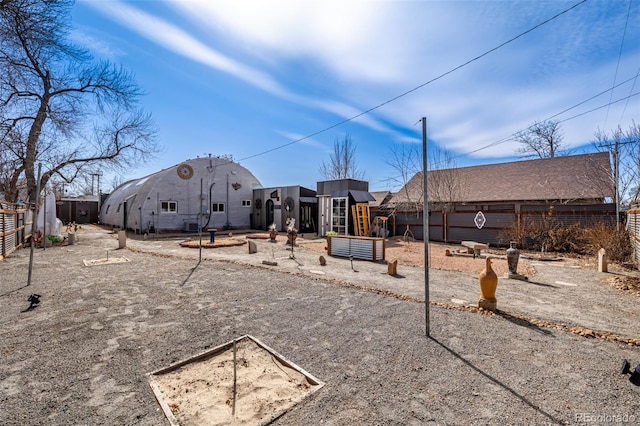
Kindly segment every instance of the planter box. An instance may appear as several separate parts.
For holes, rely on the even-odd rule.
[[[328,252],[329,256],[350,257],[358,259],[373,261],[385,261],[385,252],[386,242],[384,238],[348,236],[327,236]]]

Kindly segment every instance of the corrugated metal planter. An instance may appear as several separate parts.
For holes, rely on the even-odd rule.
[[[347,257],[351,257],[358,259],[373,261],[385,261],[385,255],[386,242],[384,238],[349,236],[327,236],[328,248],[328,254],[332,256]]]

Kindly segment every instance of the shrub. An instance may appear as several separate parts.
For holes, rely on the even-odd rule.
[[[587,242],[586,247],[587,254],[596,255],[601,248],[605,249],[609,260],[616,263],[624,264],[629,262],[633,254],[633,249],[628,232],[623,228],[617,230],[615,224],[599,223],[584,229],[584,237]]]
[[[624,265],[629,262],[633,254],[633,250],[628,233],[623,229],[617,231],[614,224],[601,222],[586,226],[576,223],[567,226],[563,226],[551,216],[543,216],[539,218],[535,217],[528,218],[522,228],[518,227],[516,223],[500,232],[499,237],[500,242],[505,244],[511,241],[516,241],[519,247],[533,250],[537,250],[595,256],[601,248],[605,248],[609,261]]]
[[[577,223],[564,227],[559,226],[548,230],[546,242],[546,247],[548,251],[556,252],[582,254],[587,254],[587,247],[589,246],[589,242],[585,235],[585,231],[580,224]]]

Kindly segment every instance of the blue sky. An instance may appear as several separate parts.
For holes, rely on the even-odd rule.
[[[387,181],[396,172],[386,163],[393,146],[422,143],[420,117],[427,116],[429,143],[451,151],[458,167],[514,160],[519,145],[508,138],[516,132],[594,97],[576,108],[559,115],[566,145],[576,153],[590,151],[595,130],[626,129],[634,119],[640,122],[640,95],[599,108],[640,91],[640,0],[590,0],[467,65],[459,67],[580,2],[564,1],[273,0],[268,2],[229,0],[141,1],[79,0],[74,7],[72,40],[90,50],[97,59],[108,59],[130,70],[145,93],[141,104],[156,120],[163,152],[123,178],[138,178],[197,156],[229,154],[251,171],[265,187],[299,185],[315,189],[321,163],[328,160],[335,140],[349,133],[356,147],[356,159],[372,190],[398,189]],[[381,104],[377,109],[339,126],[335,125]]]

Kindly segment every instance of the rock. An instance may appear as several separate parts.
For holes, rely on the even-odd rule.
[[[248,250],[249,254],[253,254],[258,252],[256,243],[253,241],[249,240],[248,242],[247,240],[248,246]]]
[[[320,257],[319,255],[319,262],[321,266],[325,266],[326,265],[326,261],[325,257],[321,255]]]

